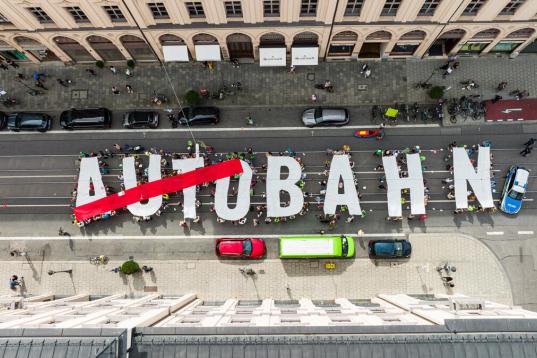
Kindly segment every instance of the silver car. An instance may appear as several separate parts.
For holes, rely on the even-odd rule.
[[[342,126],[348,124],[350,119],[347,109],[339,108],[323,108],[319,107],[305,110],[302,115],[302,121],[304,125],[308,127],[321,126]]]

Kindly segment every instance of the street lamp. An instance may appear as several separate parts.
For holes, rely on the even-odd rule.
[[[48,271],[48,275],[52,276],[53,275],[57,273],[65,273],[72,274],[72,269],[67,269],[69,270],[60,270],[56,271],[54,270],[50,270]]]

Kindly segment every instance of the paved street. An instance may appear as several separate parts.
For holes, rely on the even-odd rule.
[[[136,67],[134,78],[128,80],[138,94],[112,96],[109,89],[113,84],[123,88],[127,79],[104,70],[95,78],[87,78],[80,67],[53,67],[42,69],[49,75],[50,93],[40,97],[21,97],[25,87],[13,80],[14,71],[0,73],[0,84],[11,95],[22,98],[22,109],[50,111],[56,117],[51,133],[35,134],[0,132],[0,199],[1,269],[6,277],[15,269],[26,277],[29,293],[51,291],[68,294],[85,289],[103,293],[143,291],[144,286],[196,291],[216,300],[214,272],[229,278],[226,295],[253,298],[274,292],[273,297],[290,298],[282,282],[289,282],[293,298],[303,295],[331,298],[337,294],[388,292],[376,285],[375,277],[407,277],[389,292],[445,292],[433,267],[443,260],[455,261],[462,269],[456,288],[459,292],[536,309],[537,286],[535,241],[536,233],[537,197],[532,175],[522,211],[518,216],[482,213],[453,215],[454,203],[446,197],[448,191],[440,180],[450,176],[445,159],[447,145],[455,140],[460,144],[477,144],[487,140],[492,142],[497,200],[508,167],[518,162],[533,171],[537,165],[531,154],[525,158],[518,156],[522,143],[537,132],[533,124],[479,125],[460,127],[442,127],[437,123],[415,123],[386,130],[384,141],[352,138],[353,130],[370,126],[370,105],[374,103],[427,102],[424,91],[414,89],[413,84],[426,79],[441,61],[373,63],[374,76],[367,80],[358,77],[358,63],[323,64],[313,69],[300,69],[293,76],[282,69],[261,69],[246,64],[235,70],[223,62],[212,72],[202,71],[194,64],[168,66],[179,95],[189,88],[205,86],[211,90],[239,79],[245,88],[239,95],[211,103],[222,107],[222,124],[193,130],[195,138],[216,148],[216,161],[229,152],[252,147],[257,157],[255,164],[259,176],[252,200],[253,205],[265,204],[264,164],[266,152],[296,151],[304,163],[306,176],[304,191],[311,194],[305,199],[312,204],[309,213],[288,223],[252,225],[253,212],[245,225],[219,224],[211,210],[213,198],[206,188],[199,193],[201,222],[184,228],[178,226],[182,217],[179,197],[172,196],[170,208],[148,223],[135,223],[129,213],[80,229],[70,224],[71,194],[76,182],[78,153],[109,149],[116,143],[162,148],[170,152],[184,152],[190,134],[186,128],[173,129],[163,114],[159,130],[122,130],[120,124],[122,112],[135,108],[151,108],[148,99],[154,88],[165,88],[162,72],[151,65]],[[402,149],[419,144],[425,157],[424,174],[431,197],[426,221],[387,222],[386,192],[378,187],[381,170],[375,170],[381,161],[372,155],[374,149]],[[327,148],[339,148],[344,144],[350,144],[365,216],[346,224],[344,215],[332,231],[318,221],[316,203],[322,199],[320,182],[324,177]],[[283,264],[276,257],[278,234],[316,234],[321,229],[335,234],[365,232],[356,260],[338,264],[336,271],[327,273],[321,264]],[[481,86],[477,92],[490,99],[497,83],[506,79],[513,88],[527,89],[535,96],[535,64],[531,57],[520,56],[516,59],[461,59],[461,68],[444,81],[436,74],[430,82],[453,87],[447,93],[454,96],[462,95],[458,81],[474,78]],[[237,272],[238,263],[224,265],[214,260],[213,239],[222,236],[261,236],[267,238],[268,258],[254,266],[261,271],[256,281],[248,281]],[[349,106],[352,119],[349,127],[336,129],[308,129],[301,126],[300,113],[309,103],[313,85],[328,78],[337,86],[334,94],[321,94],[319,103]],[[392,267],[374,267],[366,256],[364,243],[370,238],[407,236],[419,247],[411,262]],[[113,130],[66,132],[58,129],[58,111],[71,107],[106,106],[114,110]],[[107,270],[130,256],[156,267],[155,276],[123,280]],[[104,176],[105,183],[117,189],[121,172],[119,157],[109,161],[110,173]],[[105,253],[113,260],[106,268],[89,266],[87,257]],[[21,248],[29,251],[30,263],[9,258],[8,251]],[[491,249],[495,259],[484,246],[460,241],[454,233],[475,237]],[[74,267],[74,277],[44,274],[49,269],[63,269]],[[58,76],[75,79],[72,88],[66,91],[54,82]],[[329,289],[319,293],[304,277],[313,277]],[[89,90],[87,99],[72,99],[74,89]],[[60,226],[71,235],[70,239],[58,238]],[[245,118],[249,114],[257,120],[254,126],[246,126]],[[31,74],[34,67],[24,67],[22,71]],[[359,90],[359,84],[368,84],[367,91]],[[482,256],[473,258],[471,248]],[[315,79],[311,81],[306,77],[315,72]]]
[[[106,295],[118,293],[140,294],[149,289],[156,288],[163,294],[196,292],[199,298],[207,300],[218,300],[224,297],[234,297],[247,300],[256,300],[268,297],[284,300],[311,297],[318,299],[332,299],[336,297],[363,298],[372,296],[379,292],[388,293],[410,292],[415,293],[462,293],[505,304],[513,304],[509,282],[502,267],[493,253],[477,240],[463,235],[451,234],[426,235],[413,233],[409,238],[414,248],[412,257],[408,260],[394,261],[374,261],[364,257],[368,237],[357,238],[358,259],[337,260],[335,270],[326,269],[325,264],[330,260],[278,260],[274,254],[277,249],[276,240],[268,248],[269,258],[259,261],[219,261],[214,259],[214,253],[199,252],[197,257],[212,259],[206,260],[193,259],[187,260],[181,259],[167,260],[163,257],[157,261],[135,256],[139,263],[152,266],[155,272],[128,277],[109,271],[123,262],[116,258],[107,265],[97,266],[91,264],[86,260],[88,242],[73,242],[73,248],[50,246],[42,253],[29,251],[29,260],[22,258],[9,260],[2,255],[0,263],[0,276],[7,277],[14,271],[24,276],[27,290],[33,293],[67,295],[90,292],[95,295]],[[455,285],[453,289],[445,288],[435,267],[447,261],[458,270],[453,274]],[[136,251],[168,247],[180,247],[183,252],[189,251],[193,243],[182,240],[178,243],[161,242],[157,243],[145,241]],[[109,239],[100,244],[104,253],[118,252],[118,246]],[[59,252],[67,256],[76,257],[74,261],[64,262],[48,255],[53,252]],[[253,278],[241,274],[238,269],[247,265],[256,271],[257,275]],[[49,269],[56,270],[73,269],[72,275],[60,272],[50,277],[47,273]],[[203,247],[209,244],[209,240],[191,240]],[[0,286],[0,293],[9,293],[9,288]],[[98,278],[98,283],[87,278]],[[37,246],[34,240],[29,246]]]
[[[224,84],[228,86],[237,81],[241,82],[243,90],[236,95],[221,100],[209,100],[209,103],[222,107],[236,106],[257,107],[303,107],[311,104],[311,94],[317,93],[320,105],[339,105],[352,106],[361,105],[424,102],[430,101],[424,90],[416,89],[414,85],[429,78],[433,70],[444,64],[442,60],[421,60],[406,59],[383,62],[370,62],[372,76],[366,80],[360,76],[360,62],[341,62],[321,63],[317,66],[299,67],[295,73],[290,75],[285,68],[261,68],[256,64],[244,64],[236,69],[229,63],[216,63],[213,71],[205,70],[200,63],[177,64],[173,63],[166,65],[167,72],[179,98],[188,90],[204,87],[214,92]],[[149,99],[155,91],[167,95],[171,102],[169,106],[176,106],[173,92],[167,82],[165,72],[157,64],[141,64],[134,69],[134,77],[128,79],[124,74],[126,67],[117,65],[118,74],[114,75],[108,68],[100,70],[93,66],[69,66],[49,64],[39,67],[32,65],[23,66],[18,70],[0,71],[0,86],[21,103],[12,109],[58,111],[73,107],[105,107],[117,110],[140,108],[153,108]],[[502,81],[508,81],[508,87],[502,94],[507,100],[509,91],[516,89],[528,90],[531,97],[537,95],[536,79],[537,63],[531,55],[521,55],[515,59],[510,60],[504,57],[460,58],[460,67],[444,81],[441,77],[441,71],[430,79],[431,84],[452,87],[445,93],[449,97],[464,95],[458,82],[473,79],[481,86],[472,93],[482,94],[484,99],[493,98],[496,86]],[[28,87],[33,87],[32,75],[36,69],[50,78],[44,81],[48,89],[44,95],[34,97],[27,95]],[[314,89],[314,84],[323,82],[328,79],[335,85],[335,91],[331,93]],[[68,88],[64,88],[56,82],[57,78],[74,81]],[[30,79],[22,81],[15,80],[17,71],[26,74]],[[97,74],[96,78],[85,72],[85,68],[93,68]],[[120,89],[121,95],[113,95],[111,91],[112,85]],[[131,85],[135,93],[126,94],[125,84]]]

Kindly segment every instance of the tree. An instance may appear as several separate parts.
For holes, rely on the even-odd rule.
[[[127,67],[131,69],[133,69],[135,66],[135,61],[131,59],[127,60]]]
[[[120,270],[122,273],[128,275],[133,274],[140,271],[140,268],[138,263],[133,260],[129,260],[127,261],[126,261],[121,265]]]
[[[104,68],[104,62],[100,60],[99,60],[97,61],[96,62],[96,67],[100,69]]]
[[[430,98],[433,99],[437,100],[443,98],[444,94],[444,87],[438,86],[434,86],[436,87],[431,88],[428,94],[429,94]]]
[[[199,104],[201,100],[199,93],[193,90],[189,90],[185,95],[184,98],[185,102],[190,106],[195,106]]]

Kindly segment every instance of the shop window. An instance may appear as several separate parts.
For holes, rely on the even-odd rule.
[[[354,48],[354,44],[331,44],[329,48],[329,52],[328,55],[331,56],[347,56],[351,55]]]
[[[498,43],[491,49],[490,53],[491,52],[498,53],[510,53],[516,50],[522,43],[523,42],[512,42],[502,41]]]
[[[419,46],[420,45],[412,44],[403,44],[397,43],[393,48],[391,51],[390,55],[402,56],[406,55],[408,56],[413,55],[416,50]]]

